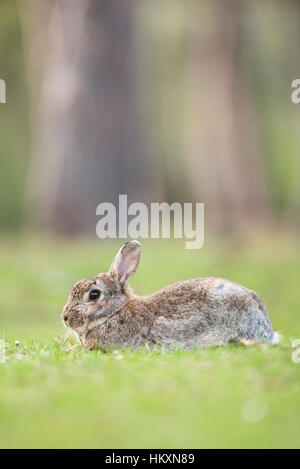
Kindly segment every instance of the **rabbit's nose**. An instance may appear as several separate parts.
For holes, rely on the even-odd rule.
[[[69,317],[68,315],[64,315],[63,317],[63,321],[66,322],[68,321]]]

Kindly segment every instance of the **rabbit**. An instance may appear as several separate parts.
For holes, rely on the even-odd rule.
[[[62,313],[62,320],[64,325],[74,330],[85,348],[105,350],[115,348],[161,347],[165,349],[217,346],[232,342],[246,341],[274,344],[278,342],[279,336],[273,332],[266,308],[258,295],[254,292],[233,282],[215,277],[187,280],[170,285],[151,295],[142,297],[134,294],[128,283],[129,278],[136,272],[140,259],[142,245],[135,239],[124,244],[117,254],[109,270],[94,277],[78,281],[72,289]]]

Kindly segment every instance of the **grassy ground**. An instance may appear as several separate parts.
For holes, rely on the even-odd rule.
[[[181,242],[145,242],[141,266],[132,283],[138,294],[148,293],[171,282],[191,277],[213,275],[230,278],[258,291],[266,302],[275,329],[284,333],[283,343],[275,348],[234,346],[188,352],[178,351],[171,353],[121,351],[105,354],[94,352],[66,352],[67,342],[58,317],[73,281],[106,269],[118,245],[111,243],[95,243],[30,240],[1,240],[0,245],[1,264],[0,271],[0,335],[7,351],[0,354],[4,363],[0,364],[0,447],[197,447],[300,447],[300,365],[292,362],[291,339],[300,338],[299,299],[300,249],[292,239],[281,238],[276,240],[256,240],[241,244],[239,240],[207,243],[199,252],[185,251]],[[15,346],[15,339],[20,341],[20,347]]]

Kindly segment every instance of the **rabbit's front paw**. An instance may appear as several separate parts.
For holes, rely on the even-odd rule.
[[[69,353],[69,352],[78,350],[83,348],[81,344],[74,344],[76,345],[72,345],[66,348],[65,351],[65,352]]]

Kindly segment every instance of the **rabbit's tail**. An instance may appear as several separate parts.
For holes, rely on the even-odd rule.
[[[273,336],[271,340],[271,345],[276,345],[281,341],[282,337],[281,333],[275,332],[274,331]]]
[[[273,332],[271,323],[269,319],[267,311],[263,305],[259,308],[251,305],[247,310],[244,316],[240,322],[240,325],[238,333],[238,337],[246,339],[252,341],[257,341],[265,343],[271,345],[275,345],[279,343],[281,336],[277,332]]]

